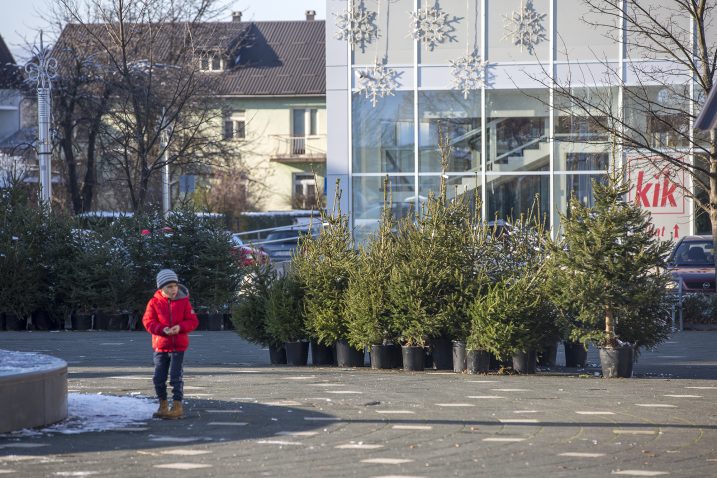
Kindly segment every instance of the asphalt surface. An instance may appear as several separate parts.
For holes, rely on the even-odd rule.
[[[228,476],[327,477],[431,477],[464,476],[516,477],[577,477],[638,476],[717,477],[717,332],[686,332],[674,334],[669,342],[640,356],[633,379],[603,379],[597,376],[597,353],[591,349],[586,370],[558,368],[531,376],[454,374],[450,372],[411,373],[362,369],[268,366],[268,352],[243,341],[232,332],[196,332],[185,360],[186,418],[179,421],[150,420],[132,430],[85,433],[74,435],[0,436],[0,475],[28,477],[83,476],[158,477]],[[69,364],[69,390],[74,393],[153,396],[150,339],[145,332],[0,332],[0,349],[41,352],[64,358]],[[561,346],[557,363],[563,363]]]

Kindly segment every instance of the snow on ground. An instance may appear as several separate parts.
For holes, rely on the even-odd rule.
[[[47,355],[37,353],[21,352],[0,349],[0,377],[5,376],[38,371],[49,369],[55,369],[66,365],[65,361],[58,358]]]
[[[76,434],[90,432],[99,432],[135,426],[143,424],[150,419],[157,406],[156,401],[146,398],[119,396],[70,393],[68,397],[68,418],[62,422],[40,429],[27,429],[11,433],[10,436],[34,436],[42,434]]]

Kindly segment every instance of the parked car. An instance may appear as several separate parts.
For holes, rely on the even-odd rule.
[[[293,252],[298,245],[299,238],[310,233],[308,224],[307,226],[291,226],[291,228],[284,228],[276,230],[270,233],[263,239],[257,243],[269,256],[274,261],[280,261],[289,260]],[[313,228],[311,234],[315,238],[319,233],[317,228]]]
[[[711,235],[699,235],[697,236],[686,236],[679,240],[674,247],[669,259],[669,265],[674,279],[677,284],[681,283],[683,292],[687,293],[698,292],[715,292],[715,268],[714,257],[715,251]]]
[[[242,266],[249,266],[257,264],[264,264],[268,263],[270,259],[268,254],[260,249],[244,243],[244,242],[238,234],[235,233],[231,235],[232,246],[232,250],[237,259]]]

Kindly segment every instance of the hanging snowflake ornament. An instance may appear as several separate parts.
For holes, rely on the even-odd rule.
[[[411,17],[410,21],[411,35],[413,39],[422,41],[426,46],[432,50],[439,44],[443,43],[451,31],[449,15],[436,7],[426,7],[428,6],[409,13]]]
[[[527,0],[524,4],[521,0],[521,8],[519,12],[512,12],[510,16],[504,15],[507,34],[502,38],[512,40],[513,44],[520,47],[522,52],[524,47],[529,54],[533,54],[535,46],[541,42],[546,40],[546,31],[543,24],[546,14],[541,14],[536,11],[531,0]]]
[[[481,59],[481,57],[475,50],[473,52],[463,57],[454,60],[450,60],[452,81],[454,89],[461,90],[465,99],[468,99],[469,92],[481,89],[485,84],[487,63]]]
[[[370,100],[373,107],[375,107],[379,99],[389,95],[394,95],[394,91],[398,88],[398,80],[399,73],[394,69],[386,67],[383,63],[376,60],[374,66],[367,69],[358,71],[358,92],[364,94],[366,98]]]
[[[377,13],[366,9],[362,0],[358,6],[352,1],[350,8],[339,14],[335,14],[337,30],[335,37],[340,40],[344,40],[349,42],[353,51],[357,45],[365,52],[366,45],[371,43],[374,39],[378,37],[378,29],[376,24],[375,24]]]

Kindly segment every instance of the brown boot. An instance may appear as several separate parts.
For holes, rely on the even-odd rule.
[[[178,419],[183,418],[183,405],[181,400],[174,400],[171,409],[165,417],[165,418],[170,419]]]
[[[158,411],[153,414],[153,418],[166,418],[170,411],[169,410],[168,400],[164,399],[166,400],[161,400],[160,399]]]

